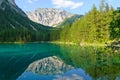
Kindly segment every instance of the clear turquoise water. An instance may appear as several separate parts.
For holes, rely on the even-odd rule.
[[[120,55],[118,52],[117,54],[107,51],[103,50],[105,49],[101,47],[84,47],[68,45],[61,45],[46,43],[29,43],[25,44],[0,44],[0,80],[15,80],[19,78],[24,72],[31,62],[47,57],[52,56],[56,56],[60,58],[67,64],[74,66],[79,73],[79,69],[83,71],[84,73],[82,74],[86,74],[89,75],[90,78],[86,78],[83,80],[88,80],[86,79],[92,80],[90,79],[97,80],[120,80]],[[25,76],[29,74],[34,77],[34,80],[41,80],[43,77],[44,76],[40,77],[42,75],[36,75],[38,76],[33,75],[30,73],[26,74],[25,72]],[[50,76],[48,75],[44,75],[45,79],[47,76],[50,80]],[[69,71],[73,73],[75,72],[73,71]],[[22,77],[21,79],[18,80],[22,80]]]

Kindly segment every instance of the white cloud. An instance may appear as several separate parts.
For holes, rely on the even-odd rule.
[[[70,0],[52,0],[52,4],[55,5],[56,8],[66,8],[75,9],[82,6],[84,3],[82,2],[74,2]]]
[[[36,1],[39,1],[37,0],[27,0],[28,3],[32,3]]]

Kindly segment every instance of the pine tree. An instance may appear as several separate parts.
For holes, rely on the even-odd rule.
[[[120,39],[120,10],[119,9],[114,12],[112,17],[112,21],[109,28],[110,28],[110,37],[112,40],[116,39]]]

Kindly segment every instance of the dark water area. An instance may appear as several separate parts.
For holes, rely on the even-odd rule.
[[[120,54],[118,53],[114,53],[110,51],[104,49],[104,47],[100,47],[94,46],[96,47],[89,46],[85,46],[83,47],[79,46],[67,45],[63,45],[47,43],[28,43],[24,44],[0,44],[0,80],[120,80]],[[40,60],[46,58],[51,56],[55,56],[61,59],[65,64],[70,65],[75,68],[70,70],[63,72],[65,73],[57,74],[52,74],[52,72],[48,75],[42,74],[38,74],[31,71],[29,72],[26,71],[29,65],[35,61]]]

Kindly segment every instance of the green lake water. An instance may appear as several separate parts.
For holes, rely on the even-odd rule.
[[[39,74],[35,74],[31,72],[25,72],[25,71],[31,63],[37,60],[40,60],[47,57],[54,56],[55,56],[61,59],[66,64],[73,66],[75,68],[72,70],[70,70],[64,73],[59,75],[59,76],[63,75],[61,76],[67,75],[67,77],[71,77],[71,74],[77,74],[76,78],[77,77],[80,77],[81,79],[82,80],[120,80],[120,54],[118,53],[114,53],[110,51],[106,50],[102,47],[93,47],[87,46],[85,47],[69,45],[64,45],[45,43],[28,43],[24,44],[0,44],[0,80],[54,80],[54,75],[56,74],[47,75]],[[61,78],[61,80],[65,80],[65,78]],[[78,79],[77,79],[75,80],[80,80]],[[57,80],[56,78],[55,80]],[[58,80],[60,80],[59,78]]]

